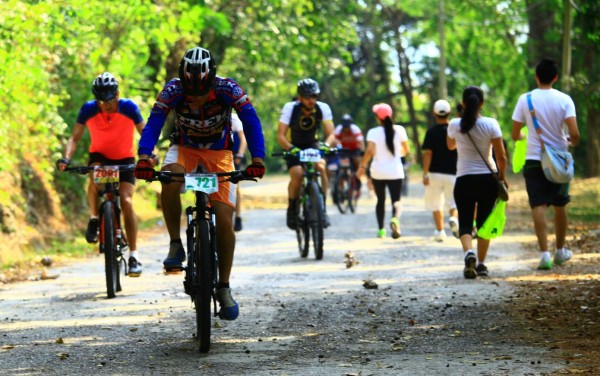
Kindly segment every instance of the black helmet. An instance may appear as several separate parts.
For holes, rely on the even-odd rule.
[[[116,97],[118,93],[118,84],[115,78],[112,74],[108,72],[104,72],[96,77],[93,82],[92,91],[96,99],[102,101],[108,101]]]
[[[317,95],[320,94],[320,91],[318,83],[314,80],[310,78],[305,78],[307,79],[300,80],[298,83],[298,94],[303,97],[309,97],[313,95]]]
[[[342,117],[341,124],[345,127],[346,127],[350,126],[353,122],[352,116],[348,114],[344,114]]]
[[[200,47],[196,47],[186,51],[179,65],[179,74],[183,87],[185,95],[205,95],[213,87],[216,75],[216,65],[209,51]]]

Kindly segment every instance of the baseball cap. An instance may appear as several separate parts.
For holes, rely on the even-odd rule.
[[[373,113],[375,113],[377,117],[381,120],[385,119],[387,117],[392,117],[392,109],[388,104],[382,103],[378,103],[380,104],[375,104],[372,108]]]
[[[442,99],[435,102],[433,109],[434,114],[438,115],[439,116],[445,116],[449,114],[451,110],[451,107],[449,103],[445,100]]]

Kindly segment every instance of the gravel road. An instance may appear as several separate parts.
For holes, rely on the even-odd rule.
[[[283,208],[247,210],[244,214],[244,229],[239,234],[232,280],[233,293],[240,306],[240,317],[231,323],[216,319],[211,353],[199,354],[193,336],[195,325],[193,307],[188,296],[183,293],[182,276],[164,275],[161,268],[168,241],[166,230],[144,240],[140,252],[145,271],[140,278],[123,280],[123,291],[114,299],[106,299],[101,255],[47,270],[59,278],[0,286],[0,375],[177,375],[181,374],[234,375],[536,375],[548,374],[562,367],[553,350],[540,344],[514,340],[509,315],[513,293],[508,281],[530,272],[538,256],[520,248],[522,240],[531,240],[531,232],[511,233],[492,243],[488,263],[490,278],[465,281],[462,276],[462,254],[459,241],[451,237],[442,243],[434,243],[431,214],[422,209],[422,187],[412,184],[409,197],[404,198],[401,239],[377,239],[373,200],[364,191],[357,213],[343,216],[331,204],[328,209],[332,225],[325,233],[325,258],[317,262],[312,252],[306,260],[299,257],[294,233],[286,228]],[[271,177],[259,183],[243,185],[248,199],[269,195],[270,207],[285,202],[285,181]],[[348,269],[345,255],[350,251],[358,262]],[[363,286],[365,280],[376,282],[378,289],[368,289]]]

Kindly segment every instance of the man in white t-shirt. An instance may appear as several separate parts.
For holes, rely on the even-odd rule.
[[[320,89],[318,83],[309,77],[298,82],[298,99],[284,104],[278,124],[277,139],[279,146],[295,155],[301,150],[309,148],[319,148],[318,130],[322,127],[325,141],[331,143],[333,139],[334,128],[332,111],[329,105],[318,100]],[[296,225],[295,209],[299,198],[304,175],[304,171],[298,157],[286,159],[290,180],[288,187],[288,205],[286,222],[289,229],[296,230]],[[315,169],[320,172],[321,180],[321,188],[323,192],[327,192],[328,184],[325,161],[315,162]],[[330,225],[327,213],[325,211],[324,228]]]
[[[544,270],[551,269],[553,264],[549,250],[547,236],[546,213],[549,205],[554,206],[554,219],[556,242],[556,252],[554,256],[554,263],[559,265],[569,260],[572,256],[571,251],[565,248],[565,240],[567,228],[567,216],[566,205],[570,202],[569,189],[569,183],[563,184],[556,184],[546,179],[541,168],[541,150],[540,137],[545,145],[549,145],[563,151],[578,143],[580,136],[576,119],[575,105],[568,95],[552,88],[558,77],[558,68],[555,61],[548,59],[543,59],[537,64],[535,76],[538,88],[529,93],[522,94],[518,100],[512,117],[513,121],[512,138],[516,141],[525,137],[520,131],[526,123],[528,130],[526,160],[524,168],[524,176],[536,234],[541,254],[541,258],[538,268]],[[537,133],[534,126],[528,103],[528,94],[531,100],[535,114],[538,120],[541,132]],[[564,134],[563,127],[564,123],[568,132],[568,137]]]

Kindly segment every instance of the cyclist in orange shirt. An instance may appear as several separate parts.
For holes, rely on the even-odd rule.
[[[57,161],[58,168],[62,171],[69,165],[78,143],[87,128],[90,133],[91,143],[89,149],[89,160],[88,165],[122,165],[135,163],[135,153],[134,134],[136,129],[140,135],[145,124],[138,107],[132,100],[119,97],[118,83],[112,73],[104,72],[93,80],[92,91],[96,99],[87,102],[82,106],[65,149],[64,157]],[[135,179],[133,171],[125,171],[120,173],[120,182],[119,187],[121,207],[124,217],[125,230],[130,250],[128,263],[129,269],[127,274],[131,277],[139,277],[142,272],[142,264],[138,261],[137,246],[137,235],[138,225],[132,202],[135,186]],[[90,216],[86,232],[86,240],[90,243],[96,243],[98,239],[98,229],[99,225],[98,214],[99,207],[98,198],[98,188],[90,174],[87,192],[87,199],[89,204]]]

